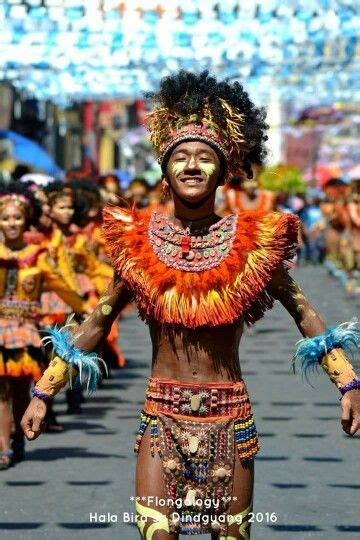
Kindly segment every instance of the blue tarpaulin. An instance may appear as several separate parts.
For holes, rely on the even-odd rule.
[[[18,161],[45,172],[52,176],[59,176],[62,172],[61,170],[49,154],[41,147],[36,143],[12,131],[0,130],[0,138],[5,138],[11,140],[14,146],[13,153],[13,158]]]

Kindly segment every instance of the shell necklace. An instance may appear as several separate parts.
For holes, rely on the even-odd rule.
[[[156,255],[163,263],[172,268],[184,271],[195,272],[204,271],[219,265],[226,256],[231,248],[235,234],[236,228],[236,216],[233,214],[223,218],[213,225],[191,230],[191,224],[185,230],[173,224],[167,216],[154,212],[151,217],[149,225],[149,237],[151,245]]]

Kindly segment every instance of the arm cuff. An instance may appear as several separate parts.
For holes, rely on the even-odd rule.
[[[346,380],[341,380],[339,386],[348,382],[353,379],[356,375],[350,363],[345,356],[344,352],[352,356],[353,351],[360,348],[360,332],[356,327],[358,320],[354,318],[349,322],[343,323],[335,328],[329,328],[323,335],[312,338],[306,338],[299,341],[293,360],[293,367],[295,372],[296,364],[300,364],[300,370],[304,378],[308,380],[309,372],[317,371],[320,364],[329,374],[330,378],[340,376],[334,371],[341,371]],[[334,362],[335,355],[337,364],[342,368],[338,370]],[[340,355],[339,349],[343,350]]]
[[[72,334],[66,329],[69,325],[59,328],[57,325],[53,328],[47,330],[48,336],[42,341],[52,345],[54,352],[58,358],[53,360],[61,361],[63,369],[66,367],[67,378],[71,386],[74,370],[79,376],[79,380],[81,384],[85,384],[88,394],[95,392],[98,382],[101,377],[100,363],[104,363],[105,371],[107,371],[105,362],[95,353],[87,353],[74,345],[77,336]],[[65,372],[62,377],[66,377]]]

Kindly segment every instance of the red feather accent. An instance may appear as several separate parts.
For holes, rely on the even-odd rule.
[[[281,262],[293,258],[297,242],[298,218],[290,214],[257,212],[249,211],[238,215],[234,241],[229,253],[217,267],[200,272],[184,272],[167,266],[157,258],[152,248],[148,234],[150,213],[133,208],[125,209],[107,205],[103,212],[103,232],[108,253],[112,260],[117,271],[132,292],[138,305],[140,316],[145,320],[152,317],[163,323],[183,325],[190,328],[206,325],[211,326],[231,323],[243,316],[247,322],[252,324],[262,316],[267,308],[272,307],[274,300],[265,289],[269,282],[274,271]]]

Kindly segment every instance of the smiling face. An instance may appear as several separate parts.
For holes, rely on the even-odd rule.
[[[68,225],[71,221],[74,213],[73,202],[71,196],[64,196],[55,200],[51,207],[50,216],[55,223],[62,225]]]
[[[171,154],[167,167],[167,180],[174,195],[180,199],[192,203],[196,203],[206,199],[210,194],[214,193],[219,183],[221,167],[219,156],[213,148],[204,142],[198,141],[190,141],[182,143],[175,147]]]
[[[21,237],[24,232],[26,223],[25,210],[19,206],[13,203],[9,203],[1,210],[0,215],[0,229],[4,236],[5,240],[13,242],[17,240]]]

